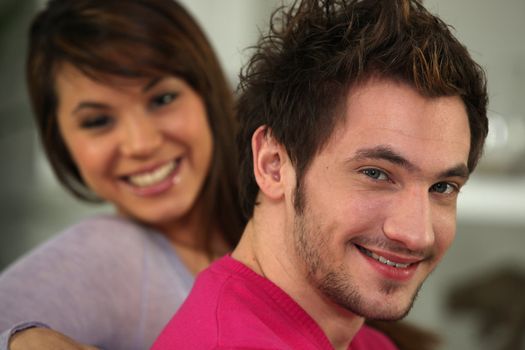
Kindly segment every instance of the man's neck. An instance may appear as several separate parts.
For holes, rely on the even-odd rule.
[[[233,258],[243,263],[260,275],[270,280],[278,286],[300,305],[317,323],[331,342],[335,349],[347,349],[352,339],[364,323],[364,319],[344,309],[331,301],[317,288],[311,284],[299,265],[291,257],[296,255],[288,251],[294,247],[290,244],[293,234],[282,232],[287,225],[273,220],[265,220],[269,217],[280,217],[271,215],[271,211],[265,211],[264,208],[258,207],[254,216],[248,223],[239,244],[232,254]]]

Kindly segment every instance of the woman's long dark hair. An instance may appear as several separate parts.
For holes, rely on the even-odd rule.
[[[207,251],[211,252],[210,234],[214,228],[220,230],[228,244],[232,247],[237,243],[245,223],[239,206],[237,153],[234,140],[236,127],[233,115],[233,95],[211,46],[199,26],[186,10],[173,0],[51,0],[46,7],[34,20],[30,30],[29,53],[26,65],[28,87],[37,126],[46,154],[59,181],[75,196],[88,201],[101,201],[98,197],[87,187],[60,134],[57,121],[57,108],[58,98],[55,86],[55,74],[63,63],[71,64],[91,78],[101,79],[109,74],[129,78],[151,78],[172,75],[184,79],[203,99],[214,141],[214,149],[210,171],[201,194],[205,209],[203,220],[206,224],[203,237]]]

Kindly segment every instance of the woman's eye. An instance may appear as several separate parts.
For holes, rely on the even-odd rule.
[[[367,168],[367,169],[360,170],[363,174],[375,180],[388,180],[389,178],[387,174],[385,172],[375,168]]]
[[[165,93],[154,97],[151,102],[152,107],[161,107],[165,105],[169,104],[177,97],[177,93]]]
[[[112,118],[108,116],[102,115],[98,116],[97,116],[84,119],[81,123],[81,128],[88,129],[98,129],[103,128],[109,126],[112,122]]]
[[[430,192],[434,192],[442,194],[450,194],[459,191],[458,187],[450,183],[444,182],[440,182],[435,184],[430,188]]]

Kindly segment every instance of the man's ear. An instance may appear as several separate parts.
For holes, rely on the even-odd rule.
[[[260,126],[254,133],[252,137],[252,148],[254,175],[261,192],[266,196],[275,200],[281,199],[284,194],[283,175],[283,165],[287,158],[287,154],[283,146],[275,140],[270,129],[266,126]]]

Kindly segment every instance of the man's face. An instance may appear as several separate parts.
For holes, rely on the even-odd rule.
[[[386,80],[374,79],[350,90],[344,110],[345,119],[335,130],[329,142],[315,157],[294,195],[295,216],[293,220],[294,246],[299,265],[304,267],[309,283],[325,297],[342,307],[366,318],[395,319],[403,317],[409,310],[420,286],[442,257],[452,242],[455,234],[457,195],[468,176],[467,163],[470,141],[470,133],[464,103],[457,97],[426,98],[409,86]]]

